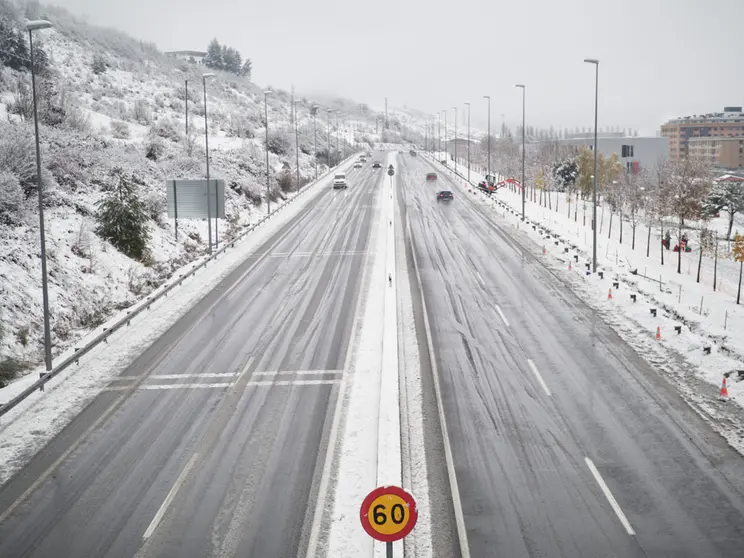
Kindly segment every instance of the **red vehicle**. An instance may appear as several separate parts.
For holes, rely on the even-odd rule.
[[[436,181],[437,179],[437,174],[433,172],[431,172],[426,175],[426,180],[429,181]]]

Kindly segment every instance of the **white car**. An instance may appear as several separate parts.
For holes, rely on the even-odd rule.
[[[361,162],[357,161],[354,165],[354,168],[362,168],[362,166],[363,166]]]
[[[336,173],[333,180],[333,189],[347,189],[346,177],[346,173]]]

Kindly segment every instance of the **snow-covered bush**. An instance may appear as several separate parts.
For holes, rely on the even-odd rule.
[[[268,147],[269,152],[278,155],[285,155],[291,150],[291,141],[287,133],[281,132],[269,132]]]
[[[135,121],[141,124],[145,125],[149,125],[152,120],[152,116],[150,108],[147,102],[143,99],[139,99],[135,101],[133,109],[133,117]]]
[[[150,134],[145,142],[145,157],[150,160],[156,162],[161,159],[165,152],[165,145],[162,139],[158,136]]]
[[[99,75],[105,73],[108,68],[108,65],[105,59],[99,53],[93,56],[91,67],[94,74]]]
[[[112,121],[110,124],[112,134],[114,138],[121,139],[129,139],[130,135],[130,131],[129,126],[126,122],[120,121]]]
[[[169,118],[160,118],[150,129],[150,134],[176,142],[180,141],[181,137],[179,126],[175,121]]]
[[[17,178],[26,199],[36,192],[37,174],[35,155],[35,146],[33,138],[33,130],[25,125],[0,125],[0,170],[12,174]],[[52,177],[46,169],[42,167],[42,177],[47,188],[53,184]]]
[[[8,171],[0,170],[0,225],[14,225],[18,224],[18,218],[23,202],[23,192],[17,177]]]
[[[230,114],[227,133],[230,136],[250,139],[255,137],[255,132],[253,124],[249,118],[242,114]]]

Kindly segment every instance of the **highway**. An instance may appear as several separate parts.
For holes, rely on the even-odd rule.
[[[426,183],[425,174],[434,169],[423,157],[398,156],[398,200],[408,244],[415,253],[419,269],[452,453],[469,553],[473,558],[504,557],[731,557],[744,555],[743,459],[696,416],[667,381],[662,378],[532,255],[512,238],[511,226],[498,223],[440,171],[437,183]],[[457,501],[447,517],[440,517],[440,528],[455,531]],[[453,190],[454,202],[437,203],[434,194],[441,189]],[[442,486],[431,486],[432,498],[442,498]],[[453,553],[447,548],[435,555],[443,558]]]
[[[364,169],[349,171],[349,190],[334,191],[328,186],[296,218],[278,231],[126,370],[18,474],[0,489],[0,556],[9,558],[112,557],[204,557],[211,556],[296,557],[306,543],[312,505],[315,501],[330,428],[349,347],[349,338],[360,288],[361,273],[384,170],[372,170],[369,162]]]

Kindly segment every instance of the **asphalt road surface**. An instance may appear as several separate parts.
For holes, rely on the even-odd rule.
[[[535,259],[527,253],[462,190],[440,174],[437,183],[426,183],[425,174],[433,168],[422,157],[398,156],[398,196],[419,265],[436,360],[442,384],[443,403],[456,470],[470,554],[473,558],[506,557],[744,557],[744,499],[741,494],[742,459],[685,406],[672,387]],[[437,203],[435,193],[441,189],[453,190],[455,201]],[[453,530],[453,516],[444,523]]]
[[[9,558],[118,557],[146,556],[182,558],[216,556],[295,558],[308,537],[306,509],[312,509],[324,459],[329,427],[344,367],[365,253],[384,168],[372,171],[371,164],[348,172],[349,190],[326,190],[294,220],[278,232],[150,348],[0,491],[0,556]]]

